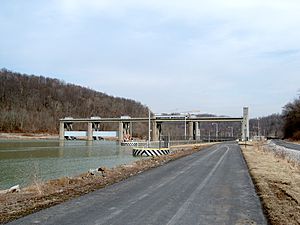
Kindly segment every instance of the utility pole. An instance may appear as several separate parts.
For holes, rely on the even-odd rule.
[[[185,121],[184,128],[185,140],[186,140],[187,131],[186,126],[186,120],[187,116],[185,114]]]
[[[258,132],[257,136],[260,136],[260,127],[259,118],[257,118],[258,126]]]
[[[150,129],[151,125],[150,114],[151,116],[150,111],[150,109],[148,109],[148,146],[146,147],[150,147],[150,143],[151,139],[150,141],[151,137],[151,127]]]

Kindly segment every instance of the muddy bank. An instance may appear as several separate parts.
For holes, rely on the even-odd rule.
[[[271,224],[278,225],[286,224],[293,225],[300,224],[300,166],[290,162],[288,160],[276,155],[269,150],[267,145],[260,143],[258,143],[252,146],[242,147],[244,156],[248,165],[250,173],[255,184],[258,194],[262,201],[266,216],[267,216]]]
[[[26,188],[22,188],[20,192],[0,194],[0,223],[2,224],[40,210],[63,202],[73,198],[121,181],[127,178],[164,164],[182,157],[186,156],[209,146],[210,145],[193,145],[195,146],[184,147],[174,147],[172,150],[172,154],[164,156],[151,158],[145,158],[128,165],[119,166],[112,169],[101,167],[93,171],[88,172],[72,178],[67,177],[50,181],[43,183],[36,183]]]

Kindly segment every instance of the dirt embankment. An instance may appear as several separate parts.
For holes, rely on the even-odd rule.
[[[75,197],[83,195],[90,192],[118,182],[147,170],[157,167],[166,163],[196,152],[208,146],[208,145],[197,145],[184,148],[174,148],[172,154],[164,156],[144,159],[135,162],[129,165],[124,165],[111,169],[101,167],[97,170],[74,177],[70,178],[63,178],[49,181],[45,183],[36,183],[16,193],[12,193],[0,194],[0,223],[2,224],[48,207],[58,204]]]
[[[258,194],[262,201],[265,212],[271,224],[278,225],[288,224],[291,225],[300,225],[300,166],[276,155],[269,151],[266,146],[261,143],[258,143],[252,146],[242,147],[244,156],[247,162],[251,176],[255,184]]]

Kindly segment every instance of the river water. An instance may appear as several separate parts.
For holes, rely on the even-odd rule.
[[[95,169],[101,166],[109,167],[110,168],[115,166],[132,162],[136,160],[132,155],[131,148],[118,146],[118,143],[111,141],[67,141],[61,142],[54,140],[15,141],[9,140],[0,140],[0,190],[5,189],[18,184],[22,187],[32,184],[35,180],[42,181],[68,176],[72,176],[86,172],[90,169]]]

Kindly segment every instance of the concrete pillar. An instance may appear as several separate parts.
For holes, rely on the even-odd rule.
[[[162,132],[162,123],[156,123],[157,125],[157,130],[158,140],[161,140]]]
[[[199,121],[198,123],[198,135],[200,141],[201,139],[201,125]]]
[[[123,136],[125,137],[127,135],[128,129],[128,124],[125,122],[123,122]]]
[[[152,124],[152,141],[159,141],[162,135],[162,123],[159,123],[155,121],[153,121]]]
[[[59,140],[64,140],[64,134],[65,128],[64,130],[65,125],[64,127],[64,122],[60,122],[59,133]]]
[[[244,107],[243,110],[243,114],[242,129],[242,135],[241,139],[244,141],[250,140],[249,139],[249,111],[248,107]]]
[[[127,135],[131,135],[131,129],[130,122],[124,122],[123,125],[124,129],[124,133]]]
[[[193,127],[193,122],[188,122],[188,135],[189,139],[193,139],[194,133],[193,135],[194,128],[193,130],[194,125]]]
[[[194,133],[195,135],[194,140],[199,140],[200,138],[200,137],[199,122],[194,122]]]
[[[152,122],[152,141],[158,141],[158,137],[159,139],[157,129],[157,124],[155,120]]]
[[[123,122],[119,122],[119,142],[122,142],[124,138],[123,133],[124,132],[123,129]]]
[[[87,138],[88,141],[92,141],[93,139],[93,134],[92,123],[90,122],[88,122]]]

